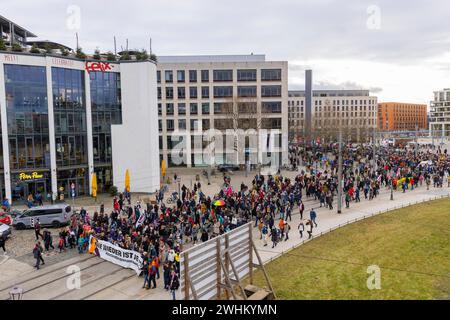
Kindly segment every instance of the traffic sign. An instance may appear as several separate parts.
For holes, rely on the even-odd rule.
[[[71,183],[71,187],[70,185],[71,191],[71,197],[74,198],[76,196],[75,185],[74,183]]]

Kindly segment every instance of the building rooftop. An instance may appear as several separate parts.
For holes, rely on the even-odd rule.
[[[45,49],[46,45],[47,45],[52,49],[59,49],[63,48],[70,51],[73,49],[69,47],[59,43],[48,40],[34,40],[32,41],[27,41],[27,43],[26,44],[31,46],[36,45],[38,48]]]
[[[22,27],[8,19],[0,15],[0,30],[4,33],[10,33],[12,28],[14,30],[14,34],[15,34],[23,38],[30,37],[37,37],[37,36],[28,30]]]
[[[221,62],[265,62],[265,54],[251,54],[249,55],[193,55],[171,56],[158,56],[158,63],[198,63]]]

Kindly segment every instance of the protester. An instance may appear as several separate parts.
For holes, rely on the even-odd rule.
[[[4,255],[8,254],[7,253],[5,246],[5,242],[6,242],[4,238],[1,236],[0,237],[0,246],[3,250],[4,251]]]

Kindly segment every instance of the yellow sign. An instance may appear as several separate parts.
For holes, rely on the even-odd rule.
[[[37,172],[32,172],[31,174],[21,173],[19,175],[19,179],[23,181],[30,180],[38,179],[42,179],[44,175]]]

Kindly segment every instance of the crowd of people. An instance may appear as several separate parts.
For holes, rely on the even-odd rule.
[[[155,288],[161,269],[165,288],[174,294],[179,285],[180,252],[185,248],[218,236],[250,221],[254,221],[254,227],[258,229],[264,247],[271,241],[273,249],[280,241],[289,241],[293,214],[300,214],[300,222],[294,227],[302,239],[306,231],[310,239],[317,224],[317,214],[314,208],[325,207],[332,210],[337,197],[338,179],[337,145],[332,144],[301,150],[291,150],[290,161],[296,166],[302,163],[305,167],[292,178],[279,174],[271,176],[257,174],[249,185],[242,183],[236,190],[232,187],[230,175],[224,174],[222,186],[214,196],[203,194],[201,183],[196,181],[191,189],[183,185],[180,194],[174,192],[171,197],[173,203],[167,204],[162,191],[156,193],[156,201],[131,205],[131,195],[125,192],[114,198],[112,212],[106,214],[104,204],[92,216],[82,208],[79,214],[73,216],[71,224],[59,233],[58,249],[77,248],[80,253],[86,253],[90,235],[126,249],[140,252],[144,260],[142,271],[144,289]],[[443,187],[445,176],[450,188],[450,159],[446,150],[435,152],[425,148],[414,150],[406,148],[380,147],[377,151],[377,158],[373,159],[373,151],[370,146],[348,146],[343,149],[343,199],[347,208],[353,202],[370,201],[378,196],[382,188],[406,192],[424,184],[438,188]],[[42,236],[46,250],[53,249],[51,233],[47,230]],[[304,198],[308,199],[309,215],[304,217],[305,207]],[[37,269],[42,257],[36,252]],[[35,249],[42,252],[44,248],[37,244]],[[38,229],[36,235],[37,240],[41,233]]]

